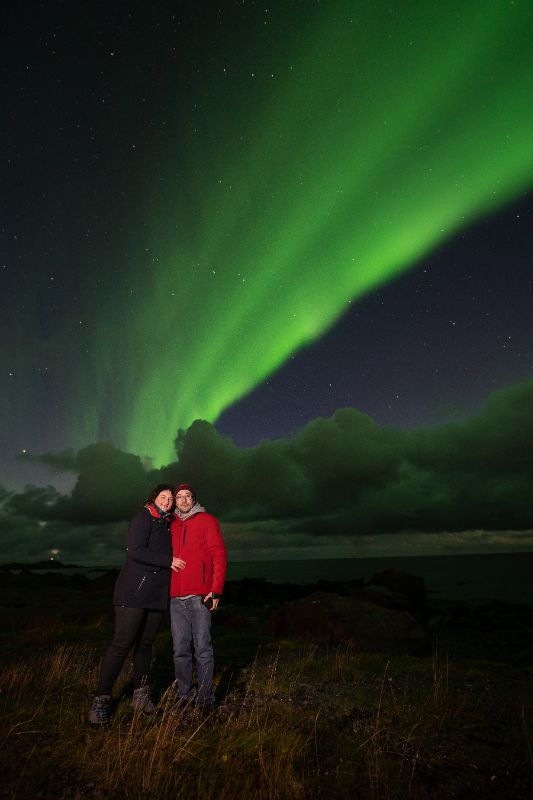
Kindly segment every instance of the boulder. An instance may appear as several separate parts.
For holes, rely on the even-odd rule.
[[[398,596],[405,598],[408,607],[411,612],[422,613],[426,610],[426,589],[424,579],[418,576],[409,574],[395,568],[390,568],[374,575],[371,580],[368,588],[383,587]]]
[[[282,609],[271,616],[267,625],[268,629],[275,634],[292,634],[337,643],[350,640],[358,651],[394,654],[412,654],[421,655],[430,651],[430,640],[424,628],[406,611],[393,610],[356,598],[317,591],[301,599],[285,604]]]
[[[388,609],[410,611],[410,606],[408,598],[383,586],[374,585],[370,585],[363,588],[356,589],[352,592],[351,596],[366,602],[375,604]]]

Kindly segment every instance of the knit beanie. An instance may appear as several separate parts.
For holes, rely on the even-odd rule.
[[[193,498],[196,502],[196,494],[194,489],[189,484],[183,483],[177,486],[175,490],[175,494],[176,494],[180,491],[189,491],[193,497]]]

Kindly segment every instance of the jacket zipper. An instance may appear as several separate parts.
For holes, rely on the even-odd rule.
[[[186,526],[184,523],[183,530],[183,544],[185,544],[186,540]]]
[[[141,580],[137,589],[137,591],[138,593],[141,589],[146,579],[146,576],[143,576],[142,580]]]

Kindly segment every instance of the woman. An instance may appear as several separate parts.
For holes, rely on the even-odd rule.
[[[172,557],[172,545],[169,527],[174,505],[174,486],[159,483],[150,494],[144,506],[133,518],[128,529],[126,562],[118,577],[114,590],[115,630],[113,641],[103,657],[97,690],[88,719],[93,724],[100,725],[108,723],[110,718],[109,706],[112,689],[130,650],[134,646],[133,655],[134,691],[131,705],[133,709],[149,714],[156,710],[151,698],[148,679],[153,643],[168,603],[171,570],[177,571],[185,565],[183,559]]]

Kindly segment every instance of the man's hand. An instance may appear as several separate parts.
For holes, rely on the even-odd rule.
[[[212,605],[210,609],[211,611],[215,610],[218,606],[220,600],[221,599],[217,597],[213,597],[213,592],[210,592],[203,598],[203,602],[206,603],[211,597],[212,601]]]
[[[172,561],[171,568],[173,571],[178,572],[186,566],[186,562],[182,559],[181,558],[173,557]]]

